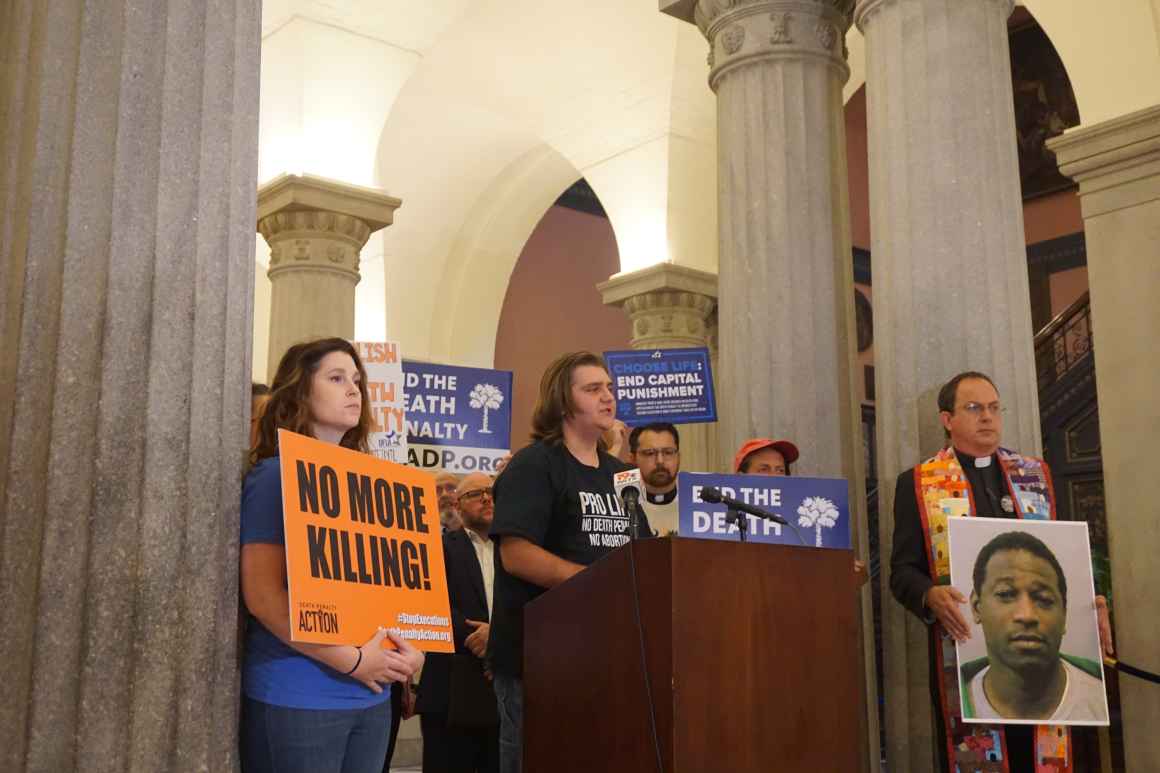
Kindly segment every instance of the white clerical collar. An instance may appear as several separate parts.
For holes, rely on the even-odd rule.
[[[647,501],[652,504],[662,505],[666,505],[673,501],[677,496],[677,488],[675,485],[670,491],[658,493],[646,492]]]
[[[993,455],[979,456],[977,457],[956,448],[954,450],[957,456],[963,461],[967,459],[973,460],[973,466],[978,469],[984,469],[992,466]]]

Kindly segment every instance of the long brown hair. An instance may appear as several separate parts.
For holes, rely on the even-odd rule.
[[[531,437],[533,441],[543,441],[548,444],[553,445],[562,441],[564,420],[571,414],[574,408],[571,395],[572,377],[576,368],[589,365],[607,369],[601,357],[589,351],[580,351],[562,355],[550,364],[541,378],[537,402],[533,412]],[[602,440],[599,447],[604,448]]]
[[[368,452],[367,437],[372,425],[365,368],[354,346],[342,338],[325,338],[292,345],[283,355],[270,388],[270,396],[259,418],[257,443],[249,452],[249,465],[252,466],[262,459],[278,455],[277,433],[280,428],[313,437],[311,425],[313,419],[309,407],[309,401],[312,379],[324,357],[333,352],[342,352],[351,356],[359,372],[359,389],[361,396],[361,410],[358,424],[346,432],[340,442],[340,446],[364,452]]]

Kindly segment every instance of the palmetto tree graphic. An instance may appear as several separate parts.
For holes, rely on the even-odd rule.
[[[834,503],[824,497],[807,497],[797,509],[799,517],[799,525],[816,529],[816,547],[822,547],[822,528],[833,528],[836,524],[839,516],[839,512]]]
[[[488,411],[499,408],[505,398],[499,388],[491,384],[476,384],[469,394],[469,404],[473,409],[483,409],[483,424],[481,433],[490,435],[491,431],[488,426]]]

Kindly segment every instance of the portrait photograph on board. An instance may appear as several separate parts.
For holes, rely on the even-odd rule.
[[[957,517],[948,519],[951,583],[969,598],[967,614],[971,637],[956,644],[959,671],[959,692],[964,722],[1016,724],[1108,725],[1109,719],[1098,631],[1088,527],[1084,522],[1071,522]]]

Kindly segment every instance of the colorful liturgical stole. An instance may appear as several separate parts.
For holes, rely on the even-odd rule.
[[[934,628],[940,694],[945,724],[951,773],[1010,773],[1005,734],[1001,725],[966,724],[962,720],[958,680],[958,666],[954,642],[936,621]],[[950,583],[949,555],[947,545],[947,517],[952,516],[972,516],[976,514],[975,500],[969,484],[953,449],[946,449],[915,467],[916,494],[932,578],[936,585]],[[1050,520],[1055,518],[1055,506],[1049,468],[1042,460],[999,448],[998,455],[1004,479],[1018,518]],[[1035,727],[1035,773],[1071,773],[1073,769],[1070,734],[1067,726],[1039,725]]]

